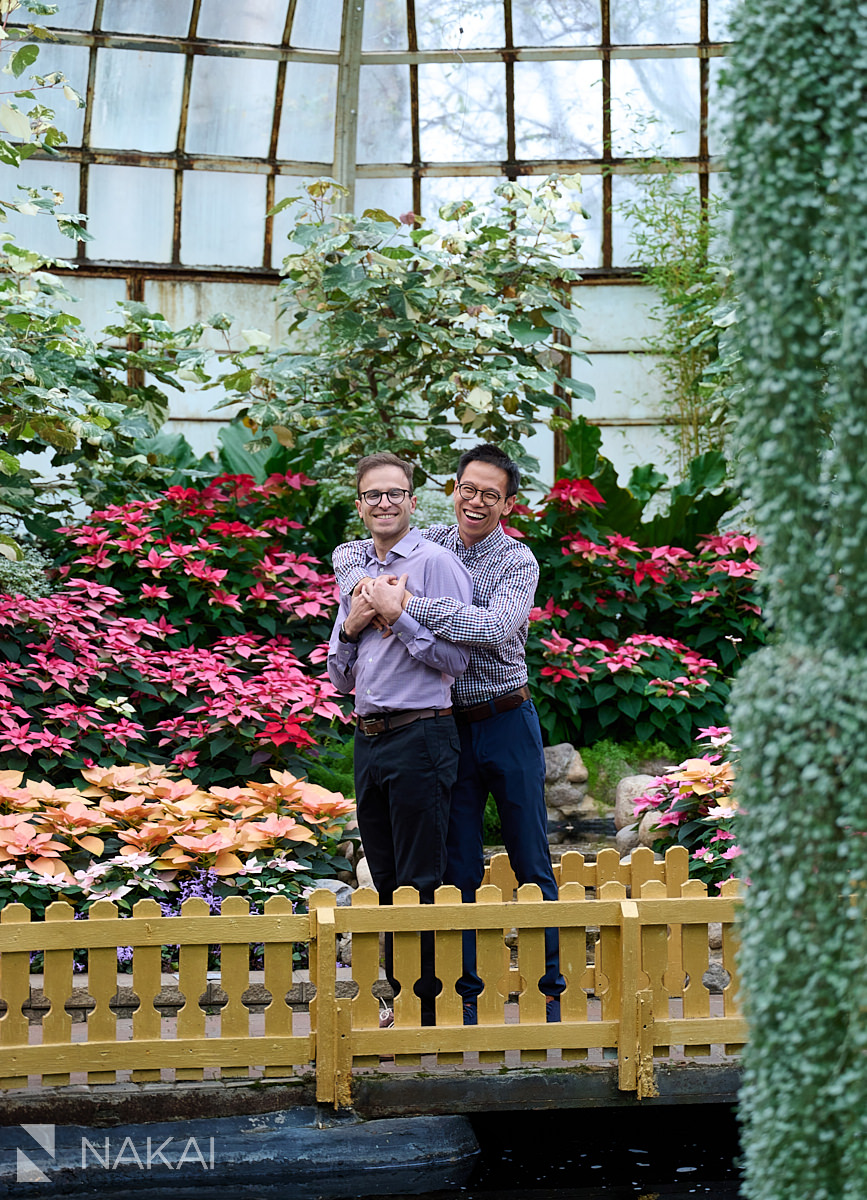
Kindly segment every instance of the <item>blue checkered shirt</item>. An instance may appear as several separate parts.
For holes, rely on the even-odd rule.
[[[412,597],[406,605],[406,612],[442,640],[471,646],[467,672],[453,684],[453,701],[462,708],[512,691],[528,683],[525,656],[529,612],[532,607],[539,574],[538,565],[530,549],[498,528],[472,548],[463,545],[456,526],[433,525],[422,532],[425,537],[451,550],[473,576],[473,605],[465,605],[450,597]],[[366,560],[365,540],[341,544],[333,552],[333,565],[341,592],[348,593],[367,575],[363,565]]]

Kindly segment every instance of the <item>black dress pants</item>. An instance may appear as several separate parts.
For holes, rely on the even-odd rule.
[[[395,888],[408,885],[417,888],[422,903],[432,903],[445,869],[450,800],[457,773],[460,745],[455,722],[451,714],[422,719],[370,738],[356,730],[354,749],[354,765],[358,821],[364,852],[382,904],[391,904]],[[410,981],[421,1001],[422,1025],[435,1024],[435,997],[441,987],[435,976],[433,933],[421,934],[421,976],[418,982]],[[386,975],[396,995],[402,982],[394,977],[392,937],[386,936]]]

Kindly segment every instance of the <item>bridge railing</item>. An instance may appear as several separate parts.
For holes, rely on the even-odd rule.
[[[396,1070],[435,1065],[451,1067],[546,1065],[552,1070],[585,1060],[617,1060],[618,1086],[641,1097],[654,1094],[654,1060],[676,1049],[689,1060],[736,1051],[747,1035],[736,1001],[734,928],[736,884],[725,885],[722,896],[709,898],[698,881],[677,882],[684,858],[677,853],[662,865],[664,878],[640,878],[646,864],[626,883],[613,879],[588,885],[562,876],[558,901],[544,902],[536,885],[526,885],[506,900],[498,884],[483,885],[474,904],[462,904],[455,888],[439,888],[434,905],[421,905],[413,888],[398,889],[392,906],[380,907],[373,891],[354,892],[352,906],[338,907],[333,892],[315,891],[307,914],[293,914],[286,898],[271,898],[262,914],[249,914],[245,900],[227,898],[219,915],[210,915],[204,900],[187,900],[179,916],[163,917],[156,901],[142,900],[125,919],[108,900],[94,903],[86,920],[74,921],[66,903],[51,904],[43,921],[33,922],[22,905],[8,905],[0,914],[0,1089],[67,1085],[78,1072],[93,1084],[116,1082],[118,1071],[130,1071],[132,1082],[157,1082],[168,1069],[176,1080],[200,1081],[208,1068],[226,1078],[248,1078],[255,1068],[271,1079],[314,1070],[318,1101],[349,1106],[353,1072],[394,1058]],[[454,987],[462,971],[462,934],[476,930],[477,969],[485,985],[478,1002],[478,1026],[462,1026],[462,1000]],[[412,988],[420,973],[420,932],[433,932],[437,975],[443,986],[436,1000],[436,1027],[421,1026],[420,1003]],[[547,1024],[545,999],[537,985],[545,970],[544,929],[559,929],[560,965],[566,981],[558,1024]],[[394,934],[394,974],[403,985],[394,1002],[394,1026],[380,1028],[380,934]],[[314,993],[307,1016],[291,1008],[294,950],[306,951]],[[721,994],[712,994],[704,979],[710,965],[709,926],[722,926],[721,969],[726,982]],[[174,1016],[167,1022],[162,948],[179,947]],[[43,951],[41,1024],[34,1020],[31,991],[31,953]],[[74,1000],[73,949],[87,950],[86,996]],[[251,988],[250,946],[262,944],[265,968],[257,988]],[[207,956],[220,947],[219,1005],[214,1001]],[[337,940],[348,933],[352,940],[352,967],[338,970]],[[132,947],[132,975],[117,975],[117,947]],[[136,1007],[130,1019],[121,1015],[119,984],[129,987]],[[73,1024],[71,1008],[87,1010],[86,1023]]]

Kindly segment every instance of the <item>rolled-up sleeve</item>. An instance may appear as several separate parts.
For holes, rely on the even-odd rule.
[[[326,665],[329,679],[341,694],[349,694],[355,688],[355,670],[358,654],[358,647],[356,643],[347,643],[339,641],[339,632],[349,610],[349,604],[342,598],[339,605],[338,614],[330,638]]]

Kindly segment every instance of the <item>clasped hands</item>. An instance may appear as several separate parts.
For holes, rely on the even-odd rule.
[[[354,639],[370,624],[381,631],[384,638],[392,634],[391,626],[399,617],[412,593],[406,587],[408,575],[404,572],[401,576],[388,575],[362,579],[353,591],[350,609],[344,625],[347,635]]]

